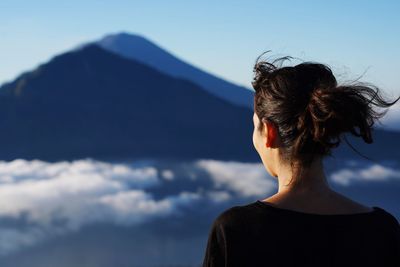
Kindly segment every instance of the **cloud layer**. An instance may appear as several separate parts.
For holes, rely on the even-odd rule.
[[[36,160],[32,161],[18,160],[10,162],[0,162],[0,219],[24,219],[29,226],[24,230],[0,226],[0,253],[7,253],[18,247],[32,244],[48,236],[77,230],[84,225],[96,222],[108,222],[125,225],[130,225],[143,222],[154,217],[166,216],[173,213],[182,205],[187,205],[201,197],[196,193],[183,191],[176,195],[172,195],[163,199],[155,200],[152,194],[145,190],[160,184],[157,169],[149,166],[137,167],[121,164],[113,164],[86,159],[69,162],[49,163]],[[171,178],[171,172],[166,176]]]
[[[241,199],[257,199],[271,195],[278,190],[276,178],[269,176],[262,163],[246,163],[231,161],[222,161],[201,159],[190,163],[165,164],[168,168],[160,168],[157,162],[109,163],[88,159],[51,163],[35,160],[16,160],[9,162],[0,161],[0,256],[55,236],[79,230],[84,226],[96,223],[108,223],[126,226],[141,224],[149,220],[157,220],[180,212],[189,206],[196,206],[201,200],[210,201],[218,205]],[[378,164],[365,166],[351,161],[345,167],[329,175],[329,179],[340,186],[347,186],[357,182],[386,181],[400,178],[400,170]]]

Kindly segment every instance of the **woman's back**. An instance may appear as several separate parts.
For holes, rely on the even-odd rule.
[[[315,214],[279,208],[263,201],[258,200],[246,205],[233,207],[223,212],[214,220],[209,235],[203,266],[354,266],[400,266],[400,226],[395,217],[380,207],[373,207],[374,211],[350,214]]]

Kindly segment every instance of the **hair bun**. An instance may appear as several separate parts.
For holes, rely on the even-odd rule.
[[[369,144],[373,142],[372,136],[373,126],[376,121],[386,114],[387,110],[380,112],[376,111],[373,106],[382,107],[389,107],[399,100],[399,98],[391,103],[385,101],[379,93],[379,89],[373,86],[361,83],[350,85],[346,85],[330,88],[320,88],[316,89],[312,92],[308,108],[309,114],[312,119],[311,132],[313,140],[320,143],[329,148],[338,146],[340,142],[340,135],[345,132],[349,132],[358,137],[362,137],[365,142]],[[334,142],[329,142],[332,140],[337,140]]]
[[[340,143],[339,135],[349,129],[352,126],[345,120],[344,115],[352,108],[348,106],[342,101],[344,96],[337,87],[332,88],[318,88],[314,90],[313,89],[307,109],[311,119],[310,129],[313,140],[321,144],[329,149],[338,146]],[[337,141],[330,142],[335,139]]]

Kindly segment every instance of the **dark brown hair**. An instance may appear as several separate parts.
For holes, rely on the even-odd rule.
[[[314,62],[304,62],[294,66],[277,66],[276,62],[282,63],[293,58],[288,56],[279,58],[271,62],[259,60],[265,52],[257,58],[253,71],[255,75],[252,84],[255,91],[254,100],[254,110],[260,121],[257,130],[262,133],[264,129],[262,121],[267,120],[273,123],[277,128],[282,144],[279,155],[282,162],[290,165],[294,173],[290,183],[302,183],[299,178],[305,168],[309,167],[316,157],[332,156],[331,149],[339,146],[342,136],[351,148],[355,150],[348,142],[343,133],[348,132],[363,139],[368,144],[373,142],[372,133],[374,121],[385,115],[387,111],[379,112],[373,109],[373,105],[383,108],[389,107],[398,101],[400,97],[392,102],[388,102],[383,99],[377,87],[368,83],[354,81],[348,84],[338,85],[336,79],[331,70],[327,65]]]

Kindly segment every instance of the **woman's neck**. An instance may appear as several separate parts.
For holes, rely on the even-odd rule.
[[[277,177],[278,181],[278,193],[281,194],[283,193],[288,194],[324,194],[327,192],[331,191],[330,187],[323,169],[323,165],[322,160],[315,160],[309,168],[305,169],[303,173],[299,178],[300,182],[298,183],[290,183],[293,176],[293,173],[290,167],[286,166],[279,168]]]

